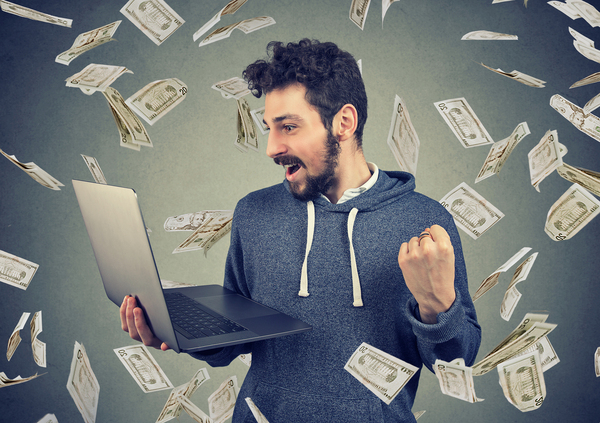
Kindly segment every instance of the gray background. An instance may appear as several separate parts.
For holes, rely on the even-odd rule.
[[[599,421],[600,415],[599,385],[594,372],[594,352],[599,345],[598,266],[600,222],[597,218],[571,240],[556,243],[543,232],[547,210],[571,184],[554,173],[542,182],[540,194],[530,184],[527,155],[548,129],[556,129],[568,152],[564,159],[569,164],[600,172],[600,144],[576,129],[549,106],[550,97],[557,92],[581,107],[599,91],[599,84],[569,90],[570,84],[600,69],[574,49],[568,26],[599,42],[599,32],[581,19],[574,21],[540,0],[530,0],[527,8],[519,1],[491,5],[491,0],[431,1],[403,0],[390,6],[382,28],[380,1],[372,3],[363,32],[347,18],[351,0],[281,1],[250,0],[235,15],[225,16],[215,28],[258,16],[273,16],[277,24],[247,35],[237,30],[228,39],[199,48],[191,35],[228,2],[173,0],[168,2],[187,22],[159,47],[118,12],[125,2],[21,0],[20,4],[74,21],[71,29],[0,13],[1,108],[0,117],[0,148],[24,162],[33,161],[66,185],[60,192],[44,188],[2,157],[0,163],[0,249],[41,265],[26,292],[0,283],[0,347],[6,343],[22,312],[43,310],[43,331],[38,338],[47,343],[47,369],[39,368],[32,359],[28,323],[22,333],[23,341],[10,362],[1,354],[0,369],[10,377],[47,373],[30,382],[0,390],[0,421],[35,422],[47,413],[55,413],[60,422],[81,422],[81,416],[65,388],[75,341],[83,343],[101,387],[97,422],[154,422],[170,392],[143,393],[115,356],[113,349],[134,344],[120,328],[117,308],[106,298],[71,184],[71,179],[93,180],[80,154],[96,156],[110,184],[136,188],[148,227],[157,263],[163,279],[199,284],[221,283],[229,239],[223,239],[204,257],[201,251],[175,255],[170,253],[188,234],[164,232],[162,225],[168,216],[210,209],[231,209],[245,193],[282,181],[282,170],[264,155],[267,137],[260,135],[260,152],[241,153],[232,145],[236,135],[236,104],[210,88],[213,83],[238,75],[247,64],[265,56],[265,45],[272,40],[294,41],[306,37],[335,42],[363,61],[363,73],[369,98],[369,116],[364,135],[364,155],[383,169],[399,169],[386,144],[395,93],[404,98],[421,141],[416,190],[438,200],[464,180],[506,215],[477,241],[461,233],[472,294],[487,276],[525,245],[540,253],[527,280],[518,286],[523,296],[509,323],[500,318],[499,307],[514,268],[501,275],[499,284],[475,304],[483,333],[479,360],[515,327],[525,313],[544,310],[550,314],[548,321],[559,325],[549,337],[561,362],[545,373],[547,399],[539,410],[523,414],[505,400],[495,371],[475,379],[476,394],[486,401],[474,405],[441,394],[435,377],[425,370],[413,410],[427,410],[421,422],[504,422]],[[63,81],[90,63],[122,65],[133,71],[111,84],[126,98],[153,80],[177,77],[190,87],[186,99],[154,126],[146,125],[155,147],[138,152],[119,147],[117,128],[101,93],[86,96]],[[495,141],[506,138],[518,123],[527,121],[532,133],[516,148],[500,174],[474,185],[474,181],[490,147],[464,149],[436,111],[433,102],[465,96]],[[67,66],[53,62],[56,55],[69,48],[77,35],[122,18],[115,40],[82,55]],[[183,354],[152,352],[174,385],[186,383],[197,369],[208,366]],[[211,379],[191,399],[207,412],[207,398],[226,377],[235,373],[241,383],[247,367],[237,359],[227,368],[209,369]],[[545,89],[532,88],[487,71],[479,63],[509,71],[515,69],[547,81]],[[460,41],[464,33],[482,29],[518,35],[519,41]],[[261,107],[264,100],[248,96],[251,108]],[[192,421],[184,412],[181,422]]]

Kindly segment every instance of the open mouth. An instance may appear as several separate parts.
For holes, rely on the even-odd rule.
[[[290,177],[297,173],[304,166],[301,160],[293,156],[282,156],[274,159],[275,163],[284,167],[286,173],[286,177]]]
[[[286,176],[290,176],[294,174],[299,170],[301,166],[298,164],[294,164],[290,165],[284,165],[284,167],[286,171]]]

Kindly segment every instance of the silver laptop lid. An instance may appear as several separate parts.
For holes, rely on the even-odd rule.
[[[135,191],[131,189],[95,183],[73,180],[73,185],[95,256],[107,296],[119,307],[127,294],[137,298],[138,302],[145,313],[146,319],[155,336],[168,344],[176,353],[180,351],[165,302],[158,272]]]

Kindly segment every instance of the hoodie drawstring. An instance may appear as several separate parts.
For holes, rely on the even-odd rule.
[[[363,306],[361,295],[361,289],[354,250],[353,246],[352,237],[354,222],[359,209],[353,208],[350,213],[348,219],[347,228],[348,226],[348,235],[350,248],[351,266],[352,276],[353,294],[354,300],[353,304],[355,307],[359,307]]]
[[[361,289],[352,239],[353,228],[356,216],[358,212],[358,208],[353,208],[350,212],[348,217],[347,228],[350,248],[351,266],[353,293],[354,300],[353,305],[357,307],[363,306],[361,295]],[[299,296],[305,297],[309,296],[308,289],[307,262],[313,240],[315,223],[315,216],[314,203],[308,200],[307,205],[308,220],[307,235],[307,239],[305,257],[302,267]]]
[[[308,285],[307,266],[307,261],[308,257],[311,247],[314,233],[315,219],[315,215],[314,204],[312,201],[308,201],[307,204],[308,221],[307,234],[307,239],[305,257],[303,264],[301,273],[301,277],[300,290],[298,294],[300,296],[307,297],[309,294],[307,289]]]

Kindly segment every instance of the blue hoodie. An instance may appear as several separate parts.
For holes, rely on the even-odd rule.
[[[226,348],[210,353],[191,353],[193,357],[206,361],[211,366],[226,366],[241,353],[252,353],[252,363],[240,391],[233,418],[234,423],[255,421],[243,398],[250,397],[270,422],[415,422],[411,409],[418,385],[419,371],[388,406],[343,368],[360,343],[365,342],[419,368],[423,365],[430,369],[437,358],[450,362],[457,358],[464,358],[467,365],[472,365],[479,348],[481,333],[468,289],[467,275],[459,236],[452,217],[439,203],[414,191],[414,177],[407,172],[380,172],[376,185],[360,195],[341,204],[332,204],[322,197],[310,202],[298,201],[290,192],[286,182],[248,194],[235,208],[223,286],[312,325],[313,331]],[[456,300],[449,310],[438,315],[436,324],[425,324],[420,321],[416,302],[404,281],[397,259],[400,245],[434,224],[442,226],[450,234],[455,254],[455,282]]]

